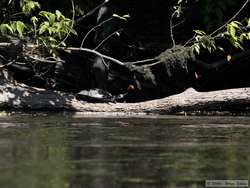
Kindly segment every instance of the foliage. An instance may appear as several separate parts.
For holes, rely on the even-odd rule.
[[[41,42],[45,45],[50,44],[55,45],[59,42],[70,33],[77,35],[76,31],[72,28],[72,23],[71,19],[65,17],[60,11],[56,10],[55,13],[53,13],[45,11],[40,11],[39,14],[40,17],[36,19],[34,16],[32,20],[35,20],[35,22],[33,21],[34,28],[36,28],[36,21],[41,20],[42,20],[38,26],[38,31],[39,37],[37,38],[39,42]],[[63,45],[65,45],[64,42]]]
[[[27,15],[31,13],[31,12],[37,8],[40,9],[40,4],[37,2],[30,0],[25,0],[23,4],[22,6],[21,4],[22,12],[25,13]]]
[[[249,18],[244,22],[242,23],[237,21],[233,21],[225,25],[225,31],[220,33],[217,35],[213,37],[211,35],[207,35],[204,31],[198,30],[194,30],[195,34],[195,41],[193,45],[192,46],[193,51],[199,54],[201,48],[206,49],[211,53],[213,51],[218,49],[223,50],[221,47],[216,44],[216,40],[215,39],[219,38],[223,38],[229,40],[230,42],[235,48],[244,49],[242,45],[243,45],[246,40],[250,40],[250,18]]]
[[[124,21],[127,21],[130,17],[130,15],[126,14],[128,15],[124,15],[120,16],[116,14],[114,14],[111,16],[119,19],[120,19]]]
[[[216,50],[217,47],[216,46],[215,40],[211,37],[207,35],[204,31],[198,30],[194,30],[195,34],[195,41],[193,45],[192,46],[193,51],[197,53],[198,54],[200,53],[200,49],[202,48],[207,49],[210,53],[215,50]]]
[[[39,2],[31,0],[23,0],[21,4],[21,8],[24,18],[17,20],[12,20],[6,23],[0,24],[0,34],[5,35],[14,35],[21,38],[28,37],[34,40],[34,42],[48,46],[66,45],[63,40],[70,34],[77,35],[77,32],[73,28],[72,20],[66,17],[58,10],[51,12],[43,10],[42,11]],[[226,25],[225,30],[215,36],[212,36],[200,30],[194,30],[195,34],[194,40],[191,46],[196,53],[200,53],[200,49],[205,49],[211,52],[218,49],[222,50],[216,43],[216,38],[225,38],[229,40],[234,47],[243,49],[242,45],[244,41],[250,39],[250,22],[248,18],[245,23],[234,21]],[[229,8],[235,5],[235,1],[229,0],[212,1],[210,0],[197,0],[197,2],[201,2],[205,7],[204,11],[205,19],[204,17],[206,23],[211,23],[214,21],[222,22],[224,18],[224,12]],[[188,3],[192,1],[188,0],[175,0],[175,4],[173,7],[172,17],[178,18],[182,15],[183,7]],[[75,11],[77,15],[82,15],[85,13],[79,3],[75,7]],[[129,15],[121,16],[115,14],[112,16],[126,21]]]
[[[239,48],[243,49],[242,44],[243,44],[245,40],[250,40],[250,18],[247,20],[247,24],[245,25],[237,21],[234,21],[232,22],[227,25],[227,29],[223,34],[222,32],[222,36],[224,36],[229,39],[233,46],[237,47],[235,48]]]
[[[15,21],[11,21],[8,23],[4,23],[0,24],[0,34],[5,35],[15,35],[21,38],[24,36],[28,36],[34,39],[38,43],[47,46],[66,45],[62,41],[67,35],[72,34],[77,35],[76,31],[73,28],[72,20],[65,17],[58,9],[54,13],[42,10],[40,10],[40,4],[38,2],[30,0],[25,0],[21,6],[22,12],[25,16],[29,18],[28,21],[24,22],[20,20]],[[39,12],[35,14],[34,13],[38,8]]]
[[[26,24],[25,24],[21,21],[12,21],[8,24],[1,24],[0,27],[0,31],[2,35],[11,34],[17,33],[19,37],[23,37],[23,34],[26,32],[27,28]]]
[[[183,0],[178,0],[175,6],[173,6],[174,11],[172,15],[174,17],[180,17],[180,16],[182,12],[182,6]]]

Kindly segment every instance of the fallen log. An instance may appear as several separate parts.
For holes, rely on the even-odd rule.
[[[0,110],[25,110],[38,111],[42,110],[63,111],[63,110],[70,111],[74,111],[87,113],[91,112],[104,113],[118,113],[133,114],[131,113],[140,114],[174,114],[182,112],[212,111],[248,111],[250,108],[250,88],[241,88],[207,92],[198,92],[191,88],[188,89],[182,93],[164,98],[160,99],[136,103],[89,103],[85,101],[77,100],[73,94],[41,89],[27,86],[27,85],[16,83],[11,83],[3,79],[0,82]]]

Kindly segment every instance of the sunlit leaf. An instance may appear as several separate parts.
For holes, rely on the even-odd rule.
[[[196,34],[201,35],[206,35],[206,33],[204,31],[200,30],[193,30]]]
[[[247,21],[247,27],[250,27],[250,17]]]
[[[30,17],[32,18],[30,19],[34,26],[35,25],[36,25],[38,21],[38,18],[36,16],[32,16],[34,17]]]
[[[119,19],[126,21],[127,21],[127,18],[129,18],[129,15],[120,16],[116,14],[113,14],[112,16]]]
[[[13,33],[13,30],[11,26],[7,24],[1,24],[0,27],[0,31],[2,35],[5,35],[9,33]]]
[[[49,27],[45,24],[42,24],[39,28],[39,35],[43,34],[48,28]]]
[[[22,37],[24,32],[24,31],[27,27],[24,23],[20,21],[16,21],[15,24],[16,22],[16,29],[18,33],[18,35]]]
[[[33,10],[38,9],[40,8],[40,4],[38,2],[30,0],[24,0],[23,6],[21,7],[23,12],[26,14],[30,14]]]
[[[56,18],[59,22],[61,19],[65,19],[65,16],[58,10],[55,11]]]
[[[196,43],[192,46],[192,50],[198,54],[200,54],[200,47],[198,43]]]

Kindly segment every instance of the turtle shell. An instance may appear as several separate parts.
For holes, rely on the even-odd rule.
[[[101,89],[92,89],[88,90],[83,90],[76,94],[76,98],[79,100],[82,100],[90,102],[111,102],[113,97],[110,93],[105,90]]]

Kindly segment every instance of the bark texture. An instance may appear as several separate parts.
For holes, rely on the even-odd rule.
[[[62,110],[67,110],[90,113],[88,112],[109,113],[121,113],[130,114],[135,113],[142,114],[140,113],[157,114],[173,114],[182,112],[205,111],[248,111],[250,108],[250,88],[244,88],[232,89],[208,92],[198,92],[191,88],[188,89],[182,93],[168,97],[160,99],[136,103],[89,103],[85,101],[78,101],[73,94],[64,93],[60,92],[45,90],[37,88],[29,87],[23,84],[11,83],[1,79],[0,84],[0,108],[3,110],[9,109],[14,110],[51,110],[55,111]]]

